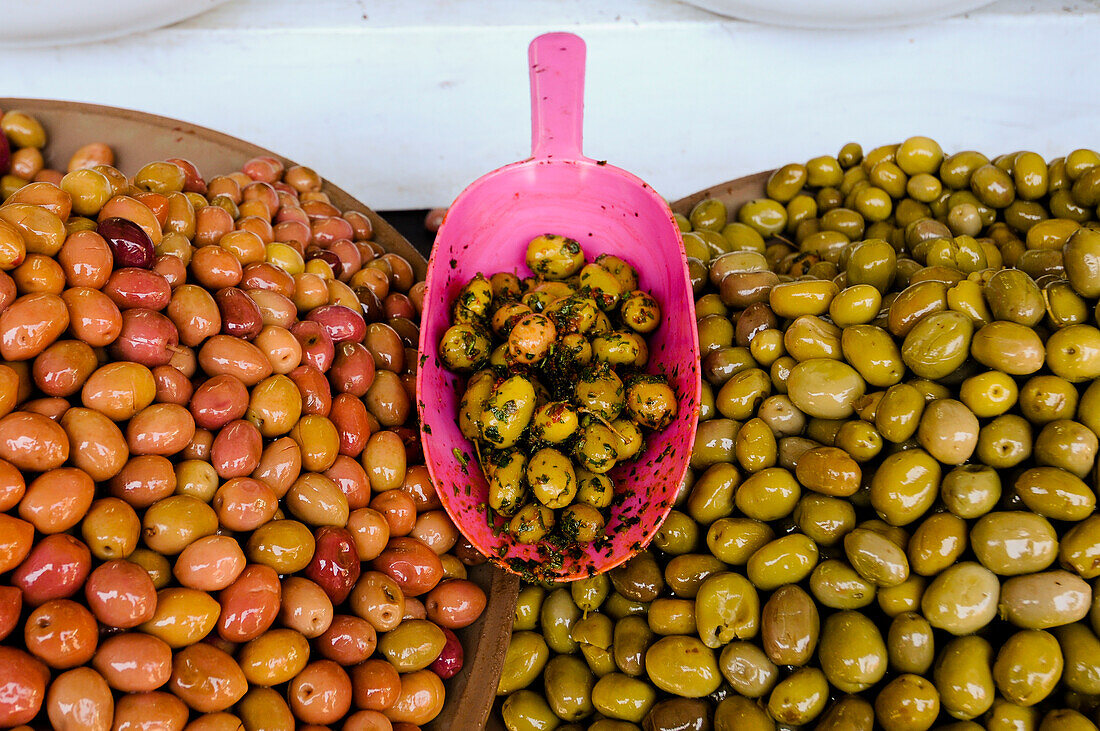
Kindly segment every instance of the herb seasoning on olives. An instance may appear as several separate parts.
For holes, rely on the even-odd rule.
[[[439,342],[440,361],[454,373],[469,374],[457,414],[463,435],[472,440],[489,485],[487,518],[494,527],[508,530],[519,543],[536,543],[547,538],[564,550],[601,539],[616,490],[608,472],[642,452],[645,431],[661,430],[676,417],[677,399],[664,376],[646,373],[648,349],[646,336],[661,323],[660,306],[652,296],[640,289],[636,270],[620,258],[604,254],[589,263],[579,242],[557,234],[544,234],[529,242],[525,260],[534,276],[521,279],[513,274],[478,275],[464,285],[452,303],[452,323]]]

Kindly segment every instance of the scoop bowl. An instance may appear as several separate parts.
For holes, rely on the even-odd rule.
[[[533,157],[490,172],[469,186],[450,207],[440,229],[429,261],[423,310],[417,388],[421,430],[426,461],[443,506],[466,538],[493,562],[528,579],[571,581],[608,570],[628,560],[649,543],[672,507],[683,480],[694,440],[700,396],[699,351],[692,292],[680,233],[667,203],[639,178],[616,167],[584,157],[581,151],[585,44],[578,36],[557,32],[537,37],[530,46]],[[492,525],[487,505],[488,486],[480,469],[474,445],[462,435],[456,419],[465,379],[446,370],[437,356],[440,339],[450,324],[451,303],[464,284],[478,273],[515,272],[520,278],[532,275],[524,260],[528,241],[543,233],[559,233],[579,241],[589,260],[605,252],[622,258],[637,269],[641,288],[650,292],[661,305],[662,322],[649,339],[650,356],[646,371],[665,374],[678,398],[677,418],[661,431],[647,434],[645,450],[633,461],[619,465],[610,472],[617,489],[603,538],[564,553],[544,540],[528,546],[514,541],[500,516]]]

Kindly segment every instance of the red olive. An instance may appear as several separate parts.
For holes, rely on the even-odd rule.
[[[462,669],[464,662],[464,650],[460,641],[453,631],[445,627],[441,627],[446,639],[444,646],[437,658],[429,665],[429,669],[436,673],[441,678],[445,680],[454,676]]]
[[[46,536],[33,547],[29,555],[11,576],[11,583],[23,590],[23,599],[31,606],[37,606],[51,599],[68,598],[77,592],[84,583],[90,570],[91,554],[87,546],[77,539],[67,534],[61,533]]]
[[[344,528],[332,526],[323,526],[315,532],[315,552],[305,571],[307,577],[322,587],[335,606],[339,605],[345,600],[360,577],[361,567],[352,534]]]

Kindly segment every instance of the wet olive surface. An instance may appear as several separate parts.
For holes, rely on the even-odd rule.
[[[971,150],[948,155],[928,137],[867,150],[848,144],[837,153],[779,167],[767,180],[765,195],[732,208],[708,198],[678,216],[695,292],[704,381],[698,436],[677,505],[646,552],[609,574],[560,586],[530,584],[522,589],[498,695],[497,718],[509,730],[789,729],[919,731],[926,729],[1096,729],[1100,718],[1100,523],[1096,510],[1100,377],[1100,154],[1082,149],[1050,161],[1028,151],[991,158]]]
[[[94,142],[74,151],[64,171],[43,166],[49,130],[24,112],[7,110],[0,117],[0,560],[0,727],[79,729],[411,729],[431,722],[443,709],[446,685],[464,665],[464,648],[456,634],[481,616],[488,598],[466,571],[485,560],[466,544],[441,508],[423,460],[411,407],[422,287],[408,261],[375,243],[371,217],[332,205],[315,171],[259,156],[232,173],[207,178],[186,159],[161,160],[121,173],[109,146]]]

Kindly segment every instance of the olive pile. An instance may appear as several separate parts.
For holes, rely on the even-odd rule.
[[[441,712],[447,679],[463,666],[463,648],[453,631],[472,624],[486,605],[485,593],[467,578],[466,565],[484,560],[464,544],[441,507],[423,462],[411,409],[422,287],[408,261],[376,244],[368,216],[332,206],[315,171],[259,156],[239,171],[205,180],[190,161],[177,159],[149,163],[129,179],[114,167],[112,149],[95,143],[75,151],[66,173],[44,168],[45,129],[30,115],[10,110],[0,118],[0,528],[0,726],[69,729],[292,729],[300,723],[355,731],[418,727]]]
[[[535,543],[549,536],[563,547],[589,543],[605,536],[606,512],[614,499],[615,485],[608,471],[642,452],[645,430],[660,430],[676,416],[677,401],[664,376],[644,373],[648,357],[646,336],[657,328],[661,319],[659,303],[639,287],[637,271],[620,258],[604,253],[588,264],[579,242],[557,234],[544,234],[529,242],[525,259],[534,276],[521,279],[513,273],[500,272],[487,279],[480,274],[461,288],[452,307],[452,324],[440,339],[440,361],[453,372],[470,373],[457,414],[462,434],[473,441],[488,484],[488,520],[507,529],[519,543]]]
[[[1100,719],[1100,514],[1096,513],[1100,386],[1100,224],[1100,154],[1082,149],[1048,163],[1030,151],[989,159],[974,151],[946,156],[930,138],[914,138],[867,152],[850,143],[839,154],[781,167],[767,180],[766,195],[730,211],[719,200],[702,200],[681,221],[695,291],[704,380],[701,415],[689,472],[674,509],[646,552],[616,570],[560,588],[532,585],[522,591],[500,687],[502,721],[510,729],[713,729],[723,731],[796,728],[856,731],[990,730],[1095,731]]]

